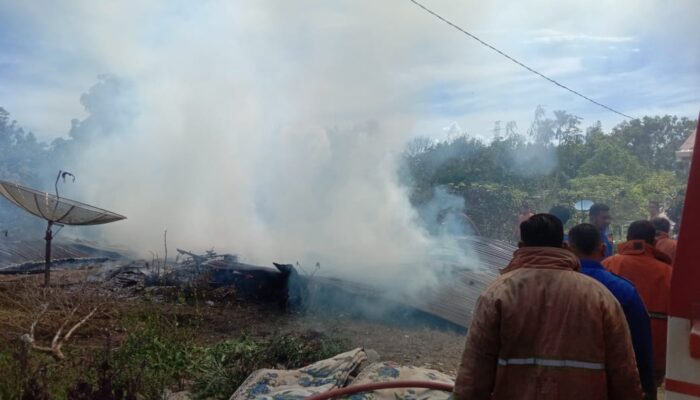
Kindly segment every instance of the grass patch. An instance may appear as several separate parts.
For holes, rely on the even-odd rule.
[[[244,334],[237,338],[227,340],[210,347],[201,349],[200,356],[196,364],[194,392],[198,398],[228,398],[250,373],[261,368],[277,368],[294,369],[322,359],[328,358],[347,349],[347,344],[341,340],[333,340],[317,335],[288,336],[280,335],[274,335],[266,338],[256,339]]]
[[[259,337],[246,333],[207,346],[195,341],[202,329],[197,318],[175,312],[164,313],[162,308],[137,307],[136,312],[125,314],[110,327],[121,326],[120,332],[105,330],[100,337],[90,337],[92,347],[72,345],[65,360],[57,361],[47,356],[33,352],[25,347],[17,340],[0,351],[0,400],[30,399],[109,400],[161,399],[166,388],[174,391],[190,390],[196,398],[227,399],[251,372],[261,368],[297,368],[347,350],[347,343],[312,332],[300,335],[284,335],[280,333]]]

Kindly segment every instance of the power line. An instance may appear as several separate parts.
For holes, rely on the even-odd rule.
[[[634,119],[634,117],[627,115],[595,100],[575,90],[568,87],[528,66],[488,43],[484,41],[452,22],[446,19],[417,1],[418,0],[408,0],[425,11],[452,27],[508,59],[518,65],[538,76],[582,98],[607,110],[630,119]]]

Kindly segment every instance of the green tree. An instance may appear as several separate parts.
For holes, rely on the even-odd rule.
[[[528,134],[538,143],[548,145],[556,140],[557,144],[568,143],[583,143],[583,136],[580,128],[581,118],[562,110],[555,110],[553,113],[554,119],[546,118],[546,112],[542,106],[538,106],[535,112],[535,118]]]
[[[598,175],[600,174],[614,176],[612,175],[621,176],[630,179],[642,179],[646,174],[646,170],[635,156],[628,150],[610,137],[606,137],[594,142],[597,144],[592,149],[590,158],[581,165],[579,173],[581,176]]]
[[[516,225],[517,212],[511,212],[518,209],[528,198],[528,193],[502,184],[485,182],[468,185],[461,183],[451,185],[451,191],[464,197],[467,208],[467,213],[477,226],[482,235],[489,237],[507,240],[512,238],[513,230]]]
[[[636,184],[637,188],[647,201],[658,201],[668,206],[677,203],[677,199],[680,193],[684,193],[683,189],[686,183],[678,181],[672,171],[654,171],[649,174],[642,180]]]
[[[39,142],[31,132],[25,132],[16,121],[10,119],[10,113],[4,109],[0,107],[0,164],[0,179],[36,186],[40,185],[47,163],[47,147],[45,143]],[[18,231],[19,229],[36,228],[40,226],[38,221],[5,200],[0,199],[0,230]]]
[[[645,167],[652,169],[674,170],[677,166],[675,156],[675,152],[695,128],[697,121],[666,115],[665,116],[645,117],[624,122],[615,127],[612,132],[612,136],[635,155]]]
[[[596,175],[579,177],[569,181],[569,188],[561,190],[559,198],[561,203],[572,204],[579,200],[586,199],[607,204],[611,207],[614,219],[614,223],[618,225],[630,222],[645,217],[646,200],[640,188],[622,176],[614,176],[600,174]]]

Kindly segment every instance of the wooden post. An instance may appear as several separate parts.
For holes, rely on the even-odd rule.
[[[44,286],[49,288],[50,280],[51,255],[51,253],[52,230],[51,230],[53,222],[48,220],[48,224],[45,237],[46,244],[45,255],[45,282]]]

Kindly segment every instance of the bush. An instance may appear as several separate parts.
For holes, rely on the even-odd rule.
[[[346,342],[339,340],[329,339],[319,335],[293,336],[286,336],[277,334],[267,338],[254,340],[246,333],[237,338],[224,341],[214,346],[202,349],[200,358],[197,363],[195,389],[196,396],[202,398],[228,398],[242,384],[246,377],[256,370],[264,368],[275,368],[280,367],[288,369],[298,368],[316,361],[330,357],[346,350]]]
[[[138,393],[148,398],[161,398],[164,388],[176,388],[180,390],[184,388],[185,378],[191,373],[191,367],[196,360],[197,354],[197,349],[193,341],[193,332],[189,329],[178,329],[178,324],[176,318],[168,318],[157,315],[150,315],[138,326],[130,328],[131,332],[123,343],[115,349],[107,352],[102,362],[107,363],[114,372],[114,386],[128,393]]]
[[[165,390],[191,390],[197,398],[228,398],[250,373],[262,368],[297,368],[345,351],[345,342],[329,338],[317,333],[301,335],[283,335],[278,333],[263,337],[255,337],[245,334],[210,345],[201,345],[196,342],[200,326],[180,313],[164,314],[161,309],[143,308],[120,322],[127,333],[116,346],[112,346],[112,332],[106,336],[105,345],[100,347],[73,346],[66,359],[58,361],[45,354],[35,352],[17,342],[0,350],[0,400],[28,399],[113,400],[162,399]]]

